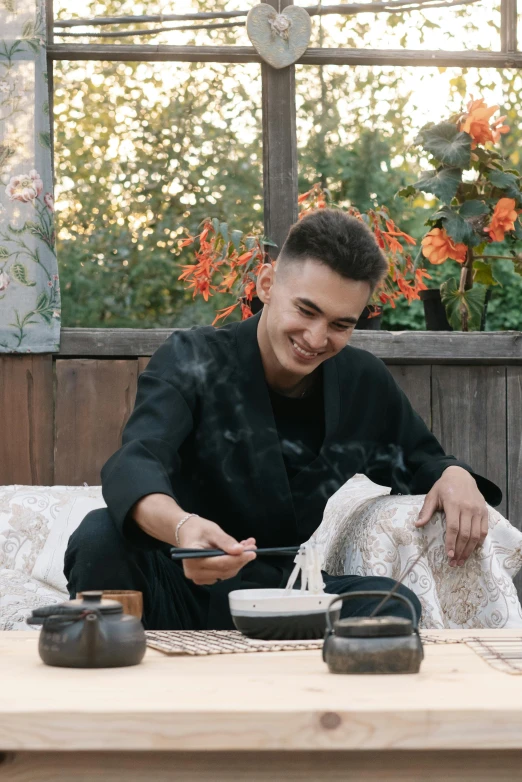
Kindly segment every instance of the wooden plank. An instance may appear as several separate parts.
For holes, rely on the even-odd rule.
[[[151,358],[147,357],[141,357],[139,358],[138,359],[138,376],[145,370]]]
[[[505,52],[513,53],[517,52],[517,27],[518,21],[517,4],[517,0],[501,0],[501,49]]]
[[[284,242],[290,228],[298,220],[298,177],[295,93],[295,65],[276,70],[266,63],[261,66],[262,76],[263,174],[264,212],[264,228],[265,236],[277,245],[277,248],[267,247],[270,256],[275,259]],[[293,4],[293,0],[264,0],[277,9],[283,10]]]
[[[303,65],[385,65],[431,67],[437,66],[460,67],[522,68],[522,53],[510,53],[483,51],[399,50],[383,50],[340,48],[323,49],[309,48],[296,64]],[[142,44],[85,44],[68,43],[51,45],[47,51],[54,60],[146,61],[151,62],[163,61],[192,62],[224,62],[228,63],[263,62],[255,49],[249,46],[185,46]]]
[[[391,373],[398,384],[407,395],[415,411],[419,414],[431,430],[431,366],[405,366],[394,365],[389,368]]]
[[[522,364],[522,332],[397,332],[355,330],[351,341],[352,345],[369,351],[389,363],[408,364],[431,364],[435,363],[456,364]],[[61,332],[60,357],[103,356],[123,357],[152,355],[174,329],[111,329],[65,328]]]
[[[519,529],[522,529],[522,367],[509,367],[507,371],[507,439],[508,481],[508,512],[511,523]],[[522,572],[518,572],[514,579],[520,597],[522,600]]]
[[[507,438],[505,409],[506,389],[505,369],[500,367],[461,367],[433,366],[432,373],[433,432],[447,452],[466,462],[478,473],[496,483],[503,491],[503,500],[498,509],[503,515],[507,515],[507,474],[506,451]]]
[[[81,485],[85,482],[90,485],[100,485],[100,470],[104,463],[121,444],[121,434],[134,404],[136,393],[138,364],[136,360],[119,360],[105,361],[78,359],[56,361],[56,427],[55,480],[56,484]]]
[[[166,751],[187,751],[197,756],[207,751],[244,751],[347,750],[366,751],[368,758],[377,750],[459,750],[465,747],[466,751],[522,749],[522,678],[496,671],[464,644],[427,644],[420,674],[405,676],[346,676],[329,674],[318,650],[313,651],[172,658],[149,649],[142,665],[117,669],[60,669],[43,666],[37,653],[38,633],[0,633],[0,658],[2,662],[2,685],[0,689],[0,747],[5,751],[91,751]],[[441,638],[522,638],[521,630],[488,630],[446,631]]]
[[[0,356],[0,408],[2,416],[2,433],[0,437],[0,484],[53,485],[53,369],[51,354],[33,355],[9,355]]]
[[[518,750],[426,752],[398,751],[360,752],[318,750],[320,751],[210,752],[53,752],[7,753],[0,771],[1,782],[56,782],[58,778],[72,782],[139,782],[150,778],[157,782],[209,782],[301,782],[318,782],[325,779],[334,782],[466,782],[519,782],[522,763],[522,753]]]

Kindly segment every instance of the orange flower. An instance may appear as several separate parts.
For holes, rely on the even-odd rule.
[[[445,229],[438,228],[434,228],[424,237],[421,243],[423,255],[433,264],[440,264],[450,258],[460,263],[464,263],[466,259],[467,248],[465,244],[459,243],[456,244],[447,233]]]
[[[401,237],[405,240],[407,244],[416,245],[416,241],[409,235],[402,231],[396,226],[392,220],[386,220],[387,231],[390,235],[395,236]]]
[[[469,113],[464,116],[460,124],[460,130],[469,134],[472,138],[472,146],[473,150],[478,144],[484,144],[489,141],[496,142],[499,140],[501,134],[509,132],[509,127],[502,124],[505,116],[497,120],[490,128],[490,121],[493,114],[498,110],[499,106],[487,107],[483,99],[471,100],[467,107]]]
[[[253,313],[250,307],[242,302],[241,303],[242,320],[246,320],[247,319],[253,315]]]
[[[498,202],[494,210],[491,221],[488,227],[484,228],[485,232],[489,233],[491,241],[503,242],[505,232],[514,230],[514,224],[517,218],[518,214],[515,208],[515,200],[510,198],[501,198]]]
[[[189,236],[189,237],[182,240],[178,240],[178,248],[182,249],[183,248],[187,246],[188,246],[194,242],[195,237],[191,236]]]
[[[300,204],[304,202],[309,197],[312,192],[312,189],[304,193],[298,197],[298,204]]]
[[[253,294],[255,293],[256,289],[256,283],[251,280],[245,285],[244,290],[244,295],[247,300],[248,301],[252,301]]]

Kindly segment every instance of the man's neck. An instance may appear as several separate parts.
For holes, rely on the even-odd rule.
[[[273,350],[269,340],[264,317],[265,312],[262,312],[258,325],[257,332],[257,339],[261,357],[266,382],[269,387],[278,393],[285,396],[299,398],[308,393],[317,375],[316,370],[308,375],[302,376],[289,372],[279,364]]]

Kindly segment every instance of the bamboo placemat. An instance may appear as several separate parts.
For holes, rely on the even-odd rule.
[[[313,640],[279,641],[264,641],[247,638],[238,631],[218,630],[209,630],[207,631],[147,631],[146,634],[148,646],[169,655],[190,655],[195,656],[219,654],[306,650],[313,649],[322,649],[323,639]]]

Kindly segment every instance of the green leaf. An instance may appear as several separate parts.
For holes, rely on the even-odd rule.
[[[459,131],[458,126],[452,123],[443,122],[428,129],[422,132],[423,144],[424,148],[434,156],[440,162],[452,167],[466,168],[470,165],[471,149],[471,137],[466,133]]]
[[[240,248],[240,243],[243,235],[243,231],[239,230],[236,229],[231,232],[231,240],[234,247],[238,252]]]
[[[416,188],[414,186],[410,185],[406,187],[399,190],[396,194],[396,196],[406,198],[410,197],[416,194],[417,192]]]
[[[512,174],[496,170],[492,170],[487,173],[488,180],[497,188],[504,191],[508,197],[513,198],[516,200],[522,200],[522,194],[519,188],[519,179]]]
[[[256,237],[255,237],[249,236],[251,237],[246,237],[245,241],[245,245],[247,250],[250,250],[254,248],[256,244]]]
[[[42,110],[45,115],[49,115],[49,105],[48,101],[45,101],[42,105]]]
[[[274,247],[278,247],[278,245],[263,235],[263,236],[260,237],[260,243],[263,245]]]
[[[15,149],[5,144],[0,144],[0,167],[4,165],[11,156],[15,154]]]
[[[10,267],[9,272],[10,276],[17,282],[23,286],[32,287],[36,285],[36,283],[29,280],[27,270],[23,263],[17,262]]]
[[[451,208],[446,206],[438,212],[439,219],[442,219],[445,228],[449,236],[457,243],[463,243],[469,246],[474,246],[479,241],[479,237],[475,233],[473,228],[469,221],[460,216],[458,213]]]
[[[50,133],[45,131],[41,131],[38,135],[38,139],[41,146],[48,149],[51,149],[51,140]]]
[[[455,195],[462,178],[462,171],[457,168],[443,168],[437,171],[433,170],[426,172],[420,180],[413,185],[416,190],[431,193],[445,203],[449,203]]]
[[[221,222],[219,227],[219,231],[224,240],[225,244],[227,244],[229,240],[228,235],[228,224],[225,222]]]
[[[37,299],[36,306],[36,311],[38,311],[49,306],[49,299],[47,293],[44,291],[39,294],[39,295]]]
[[[31,20],[27,20],[23,26],[22,31],[22,37],[25,38],[30,38],[34,37],[35,33],[35,28],[33,23]]]
[[[479,286],[475,286],[469,290],[462,292],[459,291],[455,279],[451,278],[441,285],[441,299],[446,309],[448,320],[454,330],[479,330],[485,301],[486,288]]]
[[[477,260],[473,262],[474,273],[474,282],[480,284],[488,286],[494,286],[499,284],[493,276],[491,265],[482,260]]]
[[[0,258],[5,258],[9,257],[10,254],[8,250],[5,246],[0,246]]]
[[[470,217],[480,216],[488,213],[489,209],[488,205],[484,202],[479,200],[470,200],[463,203],[460,209],[459,213],[463,218]]]
[[[41,226],[37,223],[33,221],[26,221],[24,227],[24,231],[28,231],[32,235],[37,236],[41,236],[42,234]]]
[[[215,233],[217,235],[219,232],[219,221],[217,218],[213,218],[211,222]]]

